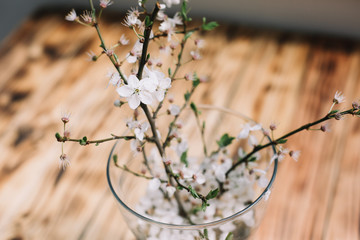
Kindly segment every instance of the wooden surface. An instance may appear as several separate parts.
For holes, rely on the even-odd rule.
[[[85,51],[96,50],[99,43],[92,29],[65,22],[64,17],[65,12],[46,14],[40,13],[25,22],[2,46],[0,50],[0,239],[120,239],[125,240],[133,239],[119,212],[105,180],[105,163],[111,144],[83,148],[75,144],[65,144],[65,150],[71,157],[72,166],[64,172],[58,170],[58,160],[61,146],[55,141],[54,133],[61,130],[60,111],[71,110],[71,131],[74,137],[86,135],[92,138],[103,138],[112,133],[121,131],[122,113],[111,106],[117,95],[111,87],[107,88],[106,72],[111,66],[105,57],[95,64],[86,61]],[[279,134],[320,117],[328,111],[334,92],[339,89],[345,93],[347,102],[342,107],[349,106],[352,101],[360,97],[360,43],[347,40],[308,36],[224,25],[215,31],[204,36],[207,43],[207,50],[202,61],[193,64],[200,74],[209,74],[211,81],[200,87],[194,98],[202,103],[221,105],[244,113],[267,125],[274,121],[279,123]],[[288,159],[281,164],[266,215],[255,239],[295,240],[314,239],[360,239],[360,119],[349,117],[339,122],[332,122],[330,133],[305,132],[291,139],[288,146],[303,153],[298,163]],[[129,33],[116,18],[109,18],[102,28],[106,42],[116,42],[123,31]],[[191,69],[190,65],[181,70],[182,75]]]

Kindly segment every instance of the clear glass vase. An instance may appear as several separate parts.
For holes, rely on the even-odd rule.
[[[138,240],[153,240],[157,239],[186,240],[198,239],[219,240],[231,240],[248,239],[258,227],[264,214],[269,196],[276,176],[278,160],[272,157],[276,151],[273,147],[263,150],[260,155],[256,156],[257,160],[238,166],[243,170],[237,170],[238,178],[232,177],[233,184],[228,178],[224,182],[228,188],[234,189],[224,194],[214,202],[209,201],[210,206],[204,211],[197,211],[195,217],[191,216],[191,223],[182,216],[175,200],[166,200],[166,183],[162,184],[159,193],[155,193],[148,187],[152,177],[159,177],[157,173],[150,171],[144,163],[144,152],[147,161],[155,147],[154,143],[146,143],[142,152],[132,141],[122,140],[114,145],[109,155],[107,167],[107,177],[109,186],[119,206],[126,223]],[[219,148],[219,140],[224,133],[237,137],[238,133],[247,134],[245,128],[256,125],[252,120],[238,113],[221,108],[202,106],[199,122],[190,109],[183,112],[181,131],[188,135],[187,140],[188,151],[187,155],[198,161],[204,161],[204,144],[210,153]],[[253,148],[254,136],[258,134],[258,144],[264,144],[268,139],[259,131],[252,131],[248,132],[252,137],[245,139],[234,139],[233,143],[220,151],[226,151],[227,155],[232,157],[232,164],[240,159],[241,151],[250,152]],[[185,199],[184,204],[189,214],[193,214],[198,202],[182,197],[190,194],[183,190],[177,190],[183,194],[179,197]],[[176,157],[176,147],[169,146],[168,158],[174,161]],[[198,124],[206,120],[204,135],[202,135]],[[242,188],[236,188],[237,181],[243,182]],[[216,175],[217,168],[213,166],[210,173]],[[165,137],[168,130],[166,126],[161,135]],[[224,160],[220,158],[213,164],[220,164]],[[163,171],[160,164],[155,171],[159,172]],[[169,121],[173,120],[173,116],[168,116]],[[165,120],[158,125],[167,124]],[[145,210],[144,205],[148,206]]]

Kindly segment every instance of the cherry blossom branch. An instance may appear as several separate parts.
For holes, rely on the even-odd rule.
[[[197,86],[192,86],[192,88],[190,92],[189,91],[189,96],[185,101],[185,102],[181,108],[178,115],[175,116],[173,120],[169,125],[169,127],[167,135],[163,144],[163,148],[166,148],[170,142],[171,140],[171,134],[173,127],[174,127],[177,120],[183,111],[188,105],[190,101],[190,99],[194,92]]]
[[[135,176],[140,177],[145,179],[150,180],[154,179],[156,177],[150,176],[146,176],[145,174],[141,174],[134,171],[130,169],[125,164],[123,165],[119,165],[117,161],[117,155],[114,155],[113,158],[116,168],[117,167],[125,171],[130,173]],[[162,183],[166,183],[169,181],[165,180],[159,179]]]
[[[107,53],[108,49],[106,46],[104,41],[102,37],[98,23],[96,19],[95,9],[92,0],[89,0],[91,8],[93,22],[93,26],[94,26],[97,32],[97,34],[101,43],[100,46],[103,49],[104,53]],[[120,76],[124,81],[125,83],[127,82],[126,78],[123,74],[120,68],[120,66],[118,62],[115,59],[117,59],[117,55],[114,53],[111,54],[114,55],[115,60],[114,58],[113,60],[112,56],[107,54],[109,58],[118,72]]]
[[[270,146],[275,145],[282,144],[286,142],[288,137],[289,137],[295,134],[304,130],[308,130],[313,126],[326,121],[332,119],[340,120],[344,115],[347,115],[360,116],[360,110],[353,108],[348,110],[340,112],[336,110],[330,112],[324,117],[318,120],[304,125],[278,138],[269,142],[269,143],[263,145],[259,145],[255,146],[253,150],[242,158],[241,160],[232,165],[232,167],[226,172],[225,176],[227,177],[230,173],[232,171],[238,166],[243,163],[248,161],[252,155],[261,150]]]
[[[111,133],[112,137],[103,139],[93,140],[88,140],[86,136],[80,139],[75,139],[62,136],[58,133],[56,133],[55,136],[58,142],[63,142],[61,143],[70,142],[77,142],[81,145],[99,144],[102,143],[115,140],[122,139],[127,140],[136,139],[136,137],[134,136],[119,136],[112,134]],[[147,141],[152,142],[154,141],[154,139],[147,137],[143,138]]]

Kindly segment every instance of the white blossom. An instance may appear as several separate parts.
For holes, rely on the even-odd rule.
[[[168,36],[168,42],[170,42],[172,37],[172,36],[175,32],[176,25],[183,25],[182,20],[179,13],[176,13],[173,18],[170,18],[166,16],[161,24],[160,23],[159,30],[162,32],[166,33]]]
[[[118,72],[110,71],[109,70],[106,76],[110,78],[109,81],[108,85],[112,85],[116,87],[119,87],[121,84],[122,83],[121,78]]]
[[[169,107],[169,111],[171,115],[175,116],[179,115],[180,111],[181,110],[179,106],[174,104],[171,104]]]
[[[75,10],[73,9],[66,15],[65,19],[68,21],[74,21],[78,18]]]
[[[122,45],[128,45],[129,43],[129,39],[126,38],[125,34],[122,34],[120,38],[119,43]]]
[[[297,162],[300,156],[301,151],[297,150],[298,151],[290,151],[289,154],[291,158]]]
[[[343,94],[341,93],[343,92],[337,91],[336,92],[333,99],[333,103],[338,104],[345,102],[345,98]]]
[[[137,61],[138,57],[140,57],[142,53],[143,44],[138,40],[134,45],[133,49],[127,54],[126,59],[129,63],[135,63]]]
[[[261,130],[261,125],[259,124],[252,125],[249,123],[247,123],[242,126],[242,129],[237,137],[239,139],[243,139],[248,138],[249,135],[251,131],[256,131]]]
[[[145,76],[147,76],[153,83],[154,81],[156,88],[155,86],[154,96],[159,102],[162,101],[163,101],[165,94],[166,90],[170,88],[171,86],[171,79],[165,76],[165,74],[156,70],[152,71],[145,67],[144,70]]]
[[[167,186],[166,189],[166,191],[169,197],[172,197],[176,190],[176,188],[172,186]]]
[[[140,140],[141,141],[143,141],[145,134],[145,133],[148,129],[150,125],[149,124],[148,122],[146,122],[142,123],[143,124],[137,126],[134,130],[134,131],[136,138]]]
[[[151,104],[153,101],[152,93],[155,89],[155,85],[150,78],[140,80],[134,75],[130,75],[128,79],[128,84],[117,88],[117,91],[120,96],[123,97],[127,98],[127,100],[131,109],[135,109],[139,106],[141,102],[145,104]]]
[[[113,4],[114,3],[110,0],[100,0],[100,6],[101,8],[105,8]]]
[[[190,51],[190,54],[193,60],[200,60],[201,58],[200,52],[197,50],[193,50],[195,51]]]
[[[149,181],[148,188],[148,190],[153,191],[159,189],[160,185],[161,185],[161,181],[157,178],[153,178],[153,179]]]
[[[180,4],[180,0],[163,0],[163,1],[169,9],[170,8],[171,8],[172,5],[176,5]]]
[[[69,157],[65,154],[64,153],[60,155],[59,162],[59,168],[63,170],[64,170],[68,167],[69,167],[71,163],[70,162]]]

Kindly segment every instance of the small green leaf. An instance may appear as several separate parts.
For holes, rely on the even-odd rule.
[[[254,156],[253,156],[246,161],[251,162],[253,162],[257,160],[258,159]]]
[[[328,114],[334,114],[340,111],[338,110],[333,110]]]
[[[186,102],[189,101],[189,100],[191,96],[190,92],[187,91],[184,95],[184,98]]]
[[[194,190],[190,184],[188,187],[190,193],[195,199],[199,198],[199,196],[195,189]]]
[[[188,167],[188,163],[187,154],[188,150],[184,151],[186,152],[183,152],[180,159],[182,163],[184,163],[186,167]]]
[[[153,22],[151,21],[149,16],[146,16],[145,19],[145,26],[147,27],[151,26]]]
[[[168,71],[168,75],[171,76],[172,74],[171,68],[169,66]]]
[[[232,142],[235,138],[236,137],[232,137],[227,134],[226,132],[224,135],[223,134],[219,141],[217,141],[218,146],[221,148],[225,147],[231,144]]]
[[[114,154],[113,156],[113,160],[115,164],[116,166],[117,164],[118,158],[117,154]]]
[[[177,186],[178,191],[179,190],[182,190],[185,189],[181,186]]]
[[[207,202],[202,202],[201,209],[204,213],[205,212],[207,207],[210,206]]]
[[[99,146],[100,143],[96,143],[95,146]]]
[[[187,21],[188,21],[188,17],[187,14],[188,12],[187,1],[183,1],[181,11],[181,15],[184,22]]]
[[[206,229],[204,229],[204,236],[207,240],[209,238],[208,234],[208,230]]]
[[[225,240],[233,240],[233,233],[231,232],[226,236]]]
[[[191,102],[190,106],[193,111],[197,117],[201,112],[197,109],[197,108],[194,102]]]
[[[219,188],[217,188],[213,190],[209,190],[211,191],[206,195],[206,199],[209,200],[214,198],[218,195],[219,191]]]
[[[278,144],[283,144],[287,142],[287,139],[279,139],[279,140],[275,142]]]
[[[186,33],[184,37],[184,40],[187,40],[194,32],[195,31],[190,31]]]
[[[210,31],[214,29],[220,25],[217,22],[213,21],[206,23],[206,18],[203,18],[203,20],[202,29],[206,31]]]
[[[62,139],[61,135],[57,132],[55,135],[55,136],[57,140],[57,141],[61,141]]]

